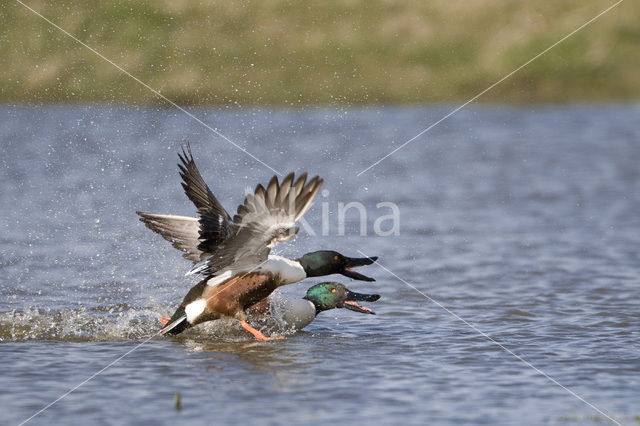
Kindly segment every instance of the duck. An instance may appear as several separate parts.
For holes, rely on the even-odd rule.
[[[381,297],[377,294],[362,294],[351,291],[344,284],[337,282],[321,282],[310,287],[303,298],[295,299],[284,297],[278,297],[274,294],[250,307],[246,311],[248,320],[252,325],[270,328],[277,327],[289,330],[301,330],[307,326],[322,312],[337,308],[345,308],[357,312],[375,315],[373,310],[365,306],[360,305],[358,301],[375,302]]]
[[[308,208],[324,181],[318,175],[309,180],[305,171],[296,180],[294,173],[289,173],[281,182],[274,175],[265,188],[259,184],[253,194],[248,194],[232,219],[202,179],[188,144],[179,155],[179,166],[184,192],[197,208],[198,218],[137,212],[147,227],[161,235],[184,253],[184,257],[196,264],[188,273],[204,275],[203,279],[189,291],[178,308],[159,334],[176,334],[203,322],[229,317],[239,320],[242,326],[259,340],[272,340],[247,323],[245,310],[266,297],[278,287],[297,282],[305,278],[339,273],[354,279],[370,281],[374,279],[353,271],[353,267],[371,264],[378,258],[348,258],[335,251],[325,250],[308,253],[295,260],[270,254],[271,248],[294,237],[299,229],[295,224]]]

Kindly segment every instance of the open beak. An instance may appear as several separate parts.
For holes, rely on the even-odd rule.
[[[369,308],[361,305],[356,302],[359,301],[368,301],[372,302],[378,300],[380,297],[380,295],[374,294],[362,294],[349,291],[348,290],[345,301],[343,303],[343,307],[347,309],[362,313],[375,314],[375,312]]]
[[[373,263],[377,260],[377,257],[359,258],[351,258],[345,257],[346,263],[344,268],[341,274],[348,277],[353,279],[372,282],[376,280],[354,271],[350,268],[361,266],[369,265]]]

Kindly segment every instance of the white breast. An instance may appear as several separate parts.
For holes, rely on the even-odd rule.
[[[306,278],[306,274],[303,267],[299,262],[279,256],[270,255],[265,263],[260,268],[260,270],[266,270],[271,272],[278,277],[279,285],[291,284],[302,280]]]
[[[286,329],[290,329],[299,330],[305,327],[315,319],[316,315],[315,305],[309,301],[304,299],[280,299],[271,305],[272,314],[277,321]]]

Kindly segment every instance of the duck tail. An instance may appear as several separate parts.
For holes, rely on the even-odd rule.
[[[172,334],[178,334],[188,327],[186,321],[186,316],[183,316],[176,320],[170,323],[158,332],[159,335]]]
[[[184,307],[180,306],[176,311],[168,322],[158,333],[160,335],[170,334],[174,335],[180,333],[191,325],[188,323]]]

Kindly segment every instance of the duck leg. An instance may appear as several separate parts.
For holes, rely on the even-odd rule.
[[[284,339],[284,336],[281,336],[267,337],[262,333],[258,330],[254,328],[244,320],[241,320],[241,323],[242,327],[254,335],[255,338],[262,341],[266,341],[280,339]]]

